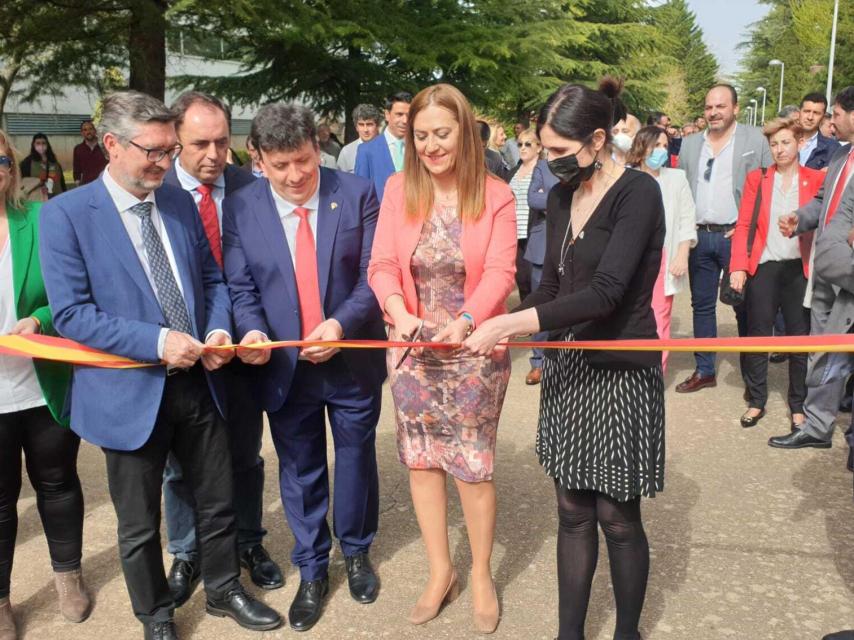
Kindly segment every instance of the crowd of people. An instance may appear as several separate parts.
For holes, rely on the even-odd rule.
[[[80,624],[93,607],[82,573],[84,499],[75,467],[80,438],[102,448],[118,527],[119,556],[134,614],[150,640],[177,639],[174,615],[203,581],[207,612],[259,632],[281,626],[286,617],[255,598],[240,582],[241,566],[259,589],[282,587],[284,572],[264,547],[262,430],[265,412],[278,459],[279,485],[301,582],[286,618],[296,632],[317,624],[329,595],[329,557],[336,538],[343,554],[350,596],[363,605],[376,601],[381,583],[369,557],[380,515],[375,439],[384,381],[390,382],[400,462],[409,469],[410,491],[425,551],[426,585],[408,617],[415,626],[433,620],[460,592],[460,579],[449,549],[447,476],[452,476],[463,510],[471,553],[472,625],[477,633],[494,633],[501,616],[491,569],[497,502],[493,475],[498,425],[510,374],[510,354],[498,343],[528,334],[536,342],[669,337],[673,297],[690,288],[695,337],[716,337],[718,298],[733,302],[740,335],[847,333],[854,317],[854,187],[854,87],[844,88],[829,106],[821,94],[807,94],[796,114],[780,115],[761,129],[738,123],[738,92],[726,83],[709,88],[703,116],[680,128],[658,111],[642,122],[621,101],[622,82],[606,77],[597,89],[569,83],[552,94],[532,120],[517,123],[509,140],[502,125],[477,116],[464,95],[447,83],[391,95],[382,109],[362,103],[351,114],[359,137],[345,146],[305,105],[265,104],[252,121],[244,167],[231,165],[231,111],[216,96],[187,91],[171,106],[132,90],[106,96],[99,123],[83,122],[72,173],[80,186],[68,191],[47,137],[37,134],[25,159],[0,131],[0,332],[57,335],[149,365],[132,369],[80,367],[0,356],[0,640],[17,640],[10,594],[23,456],[36,492],[63,616]],[[664,489],[664,353],[535,348],[525,382],[542,386],[535,452],[556,487],[559,640],[582,640],[602,528],[608,550],[617,612],[614,639],[637,640],[650,568],[640,502]],[[828,447],[851,363],[847,354],[788,355],[791,428],[768,443],[776,448]],[[747,408],[739,422],[753,428],[766,413],[768,357],[753,353],[740,358]],[[461,344],[451,349],[342,350],[324,345],[269,350],[265,341],[381,340]],[[717,385],[714,354],[696,353],[696,369],[675,391],[689,394]],[[162,498],[172,566],[164,571],[159,530]],[[327,418],[335,451],[334,496],[330,496],[326,435]],[[505,304],[515,288],[520,302],[508,313]],[[831,106],[830,129],[820,132]]]

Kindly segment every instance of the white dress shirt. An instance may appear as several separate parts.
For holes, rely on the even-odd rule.
[[[111,176],[108,168],[102,174],[105,186],[118,211],[142,267],[156,296],[157,290],[152,274],[149,261],[145,251],[141,228],[142,222],[140,217],[130,211],[131,207],[142,202],[152,202],[151,221],[163,244],[173,275],[186,304],[186,300],[180,275],[170,241],[158,210],[153,191],[149,192],[144,200],[139,199],[119,185]],[[166,336],[170,329],[165,327],[160,330],[157,348],[158,357],[162,359],[164,351]]]
[[[771,261],[779,261],[801,259],[799,239],[795,236],[788,238],[783,236],[777,223],[780,217],[798,209],[800,197],[799,188],[799,174],[794,175],[787,192],[783,190],[783,176],[779,171],[774,174],[772,196],[769,213],[769,222],[765,248],[760,258],[759,265]]]
[[[704,143],[700,154],[697,181],[697,188],[696,215],[698,224],[716,224],[720,225],[733,224],[738,220],[738,204],[733,196],[734,142],[738,125],[737,123],[725,145],[715,157],[711,146],[708,141],[708,129],[704,134]],[[710,181],[704,179],[708,161],[714,157],[711,173]]]
[[[319,188],[320,180],[318,176],[316,190],[303,206],[295,204],[280,196],[271,185],[270,188],[282,225],[293,264],[296,266],[296,237],[300,221],[300,217],[295,213],[295,209],[300,206],[310,211],[307,219],[311,228],[316,248],[317,240],[317,219],[319,204]]]
[[[0,414],[22,411],[45,405],[46,403],[34,370],[32,359],[14,356],[0,355]],[[13,282],[11,243],[8,238],[0,254],[0,335],[7,335],[18,322],[15,306]]]
[[[190,174],[181,166],[179,157],[175,161],[176,174],[183,189],[187,191],[192,195],[198,208],[203,195],[197,189],[202,183],[195,177]],[[220,229],[220,233],[222,233],[222,202],[225,196],[225,183],[224,174],[220,174],[220,176],[214,181],[211,196],[215,203]]]
[[[803,148],[799,152],[799,160],[801,165],[806,165],[806,163],[817,146],[819,133],[817,130],[814,135],[806,141]]]

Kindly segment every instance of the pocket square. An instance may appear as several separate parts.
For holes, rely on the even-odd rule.
[[[750,150],[744,153],[743,153],[742,157],[746,157],[746,156],[754,154],[755,152],[754,150]]]

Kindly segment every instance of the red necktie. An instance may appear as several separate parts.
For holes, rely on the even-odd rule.
[[[208,184],[200,184],[196,189],[201,195],[201,199],[198,205],[201,220],[214,257],[221,269],[223,267],[223,263],[221,239],[218,216],[216,205],[212,197],[212,191],[215,186]]]
[[[299,301],[303,338],[310,334],[322,321],[321,303],[315,245],[312,229],[308,220],[309,210],[298,206],[293,212],[300,218],[296,236],[296,279]]]
[[[829,205],[825,222],[825,226],[830,222],[836,211],[840,202],[845,189],[848,175],[854,163],[854,151],[850,151],[846,162],[839,175],[834,192]]]

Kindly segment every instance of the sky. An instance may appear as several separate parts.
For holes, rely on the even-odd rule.
[[[770,8],[769,5],[762,5],[756,0],[688,0],[689,7],[696,15],[698,24],[703,31],[705,42],[720,63],[722,75],[729,75],[737,71],[741,52],[736,49],[737,45],[746,39],[746,33],[750,24],[762,18]]]

